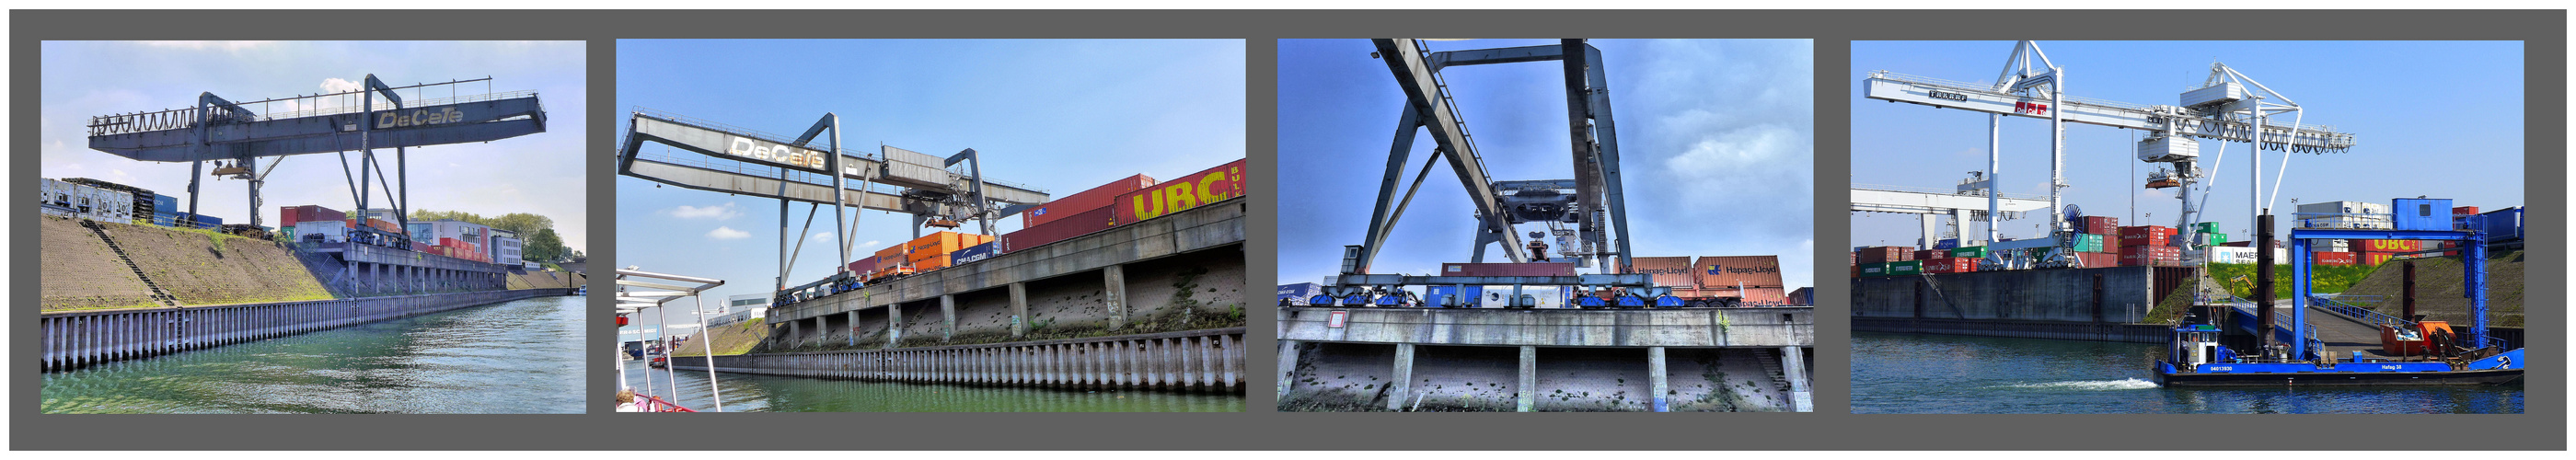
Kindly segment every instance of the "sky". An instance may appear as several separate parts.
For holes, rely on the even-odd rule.
[[[944,157],[972,147],[987,161],[982,170],[991,179],[1033,186],[1060,197],[1136,174],[1170,179],[1245,157],[1245,44],[1229,40],[620,40],[617,107],[640,107],[787,136],[798,134],[829,112],[841,115],[843,149],[872,153],[882,144]],[[706,294],[710,311],[730,295],[767,293],[775,285],[780,249],[779,200],[661,186],[640,178],[620,176],[617,180],[618,264],[646,271],[723,279],[727,284]],[[787,282],[796,286],[829,276],[839,256],[830,232],[832,209],[821,209]],[[911,238],[908,215],[867,210],[855,232],[854,258]],[[699,154],[647,143],[646,152],[722,162]],[[788,234],[797,235],[806,222],[807,204],[793,206]],[[995,220],[997,233],[1019,230],[1018,217]],[[622,139],[632,116],[621,112],[616,126]],[[695,321],[675,308],[670,321]],[[710,67],[718,62],[743,63],[732,67]]]
[[[135,161],[87,148],[86,120],[94,116],[185,108],[196,103],[201,92],[241,102],[354,90],[370,73],[393,86],[489,77],[492,92],[534,90],[546,111],[548,132],[488,142],[408,149],[411,209],[466,211],[487,216],[528,212],[553,218],[557,232],[572,249],[587,249],[583,170],[585,85],[583,44],[578,41],[538,42],[457,41],[153,42],[46,41],[42,43],[42,177],[50,178],[85,177],[130,185],[177,197],[185,208],[190,164]],[[356,205],[336,154],[288,156],[268,177],[259,214],[266,225],[275,226],[279,208],[311,204],[347,211]],[[245,181],[209,177],[201,183],[200,213],[232,223],[248,222]],[[378,165],[394,167],[391,149],[378,149]],[[446,87],[433,87],[427,97],[444,99]],[[486,87],[480,82],[466,85],[470,96]],[[359,163],[353,151],[348,166]],[[261,159],[263,169],[275,157]],[[380,188],[375,203],[385,200]]]
[[[1813,46],[1810,40],[1592,40],[1604,58],[1615,117],[1633,250],[1637,256],[1779,255],[1788,287],[1813,286]],[[1317,282],[1338,272],[1343,248],[1362,240],[1405,96],[1368,40],[1281,40],[1279,46],[1280,284]],[[1571,179],[1568,123],[1561,64],[1550,62],[1449,68],[1441,72],[1495,180]],[[1371,268],[1374,273],[1430,274],[1443,263],[1470,261],[1475,218],[1463,188],[1445,163],[1429,178]],[[1429,41],[1433,51],[1511,47],[1558,43],[1554,40]],[[1404,181],[1409,182],[1436,145],[1427,134],[1416,136]],[[1505,247],[1488,248],[1488,261],[1508,261]],[[1545,225],[1521,224],[1523,235]]]
[[[2221,62],[2302,105],[2305,124],[2327,125],[2356,136],[2358,146],[2339,154],[2289,154],[2285,176],[2281,152],[2265,151],[2262,184],[2268,196],[2280,176],[2274,211],[2279,227],[2292,226],[2293,202],[2364,201],[2384,204],[2397,197],[2452,198],[2456,205],[2494,209],[2523,205],[2524,105],[2522,43],[2473,41],[2253,42],[2042,41],[2038,45],[2067,76],[2068,95],[2136,104],[2176,104],[2179,94],[2205,82],[2213,62]],[[1987,115],[1863,98],[1861,82],[1874,70],[1965,82],[1992,82],[2015,46],[2011,41],[1854,41],[1849,81],[1853,154],[1852,184],[1947,188],[1984,166],[1989,136]],[[2070,123],[2066,131],[2065,201],[2092,215],[2120,216],[2122,225],[2174,225],[2179,217],[2177,189],[2144,189],[2145,175],[2156,166],[2135,161],[2133,143],[2142,131]],[[2230,143],[2222,160],[2215,141],[2203,142],[2201,166],[2216,187],[2203,212],[2234,239],[2251,238],[2248,148],[2245,143]],[[2008,117],[2001,126],[2003,193],[2045,196],[2049,165],[2047,120]],[[1853,246],[1912,245],[1922,231],[1911,215],[1853,213],[1851,218]],[[1999,225],[2005,236],[2036,236],[2046,214],[2036,213]]]

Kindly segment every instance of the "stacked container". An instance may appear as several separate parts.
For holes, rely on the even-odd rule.
[[[2349,252],[2312,252],[2316,264],[2321,265],[2343,266],[2354,265],[2358,264],[2360,260],[2357,253]]]
[[[1879,264],[1912,260],[1913,253],[1911,247],[1897,246],[1881,246],[1877,247],[1864,247],[1855,251],[1858,264]]]
[[[1123,225],[1182,211],[1244,195],[1246,160],[1236,160],[1222,165],[1121,195],[1113,201],[1113,225]]]
[[[1115,198],[1134,191],[1155,185],[1158,181],[1148,176],[1141,174],[1120,179],[1097,187],[1052,200],[1039,206],[1022,212],[1022,228],[1033,227],[1085,212],[1110,206]]]
[[[336,221],[343,221],[348,218],[343,212],[315,205],[302,205],[304,206],[282,207],[278,210],[280,214],[279,226],[293,226],[302,222],[323,220]]]

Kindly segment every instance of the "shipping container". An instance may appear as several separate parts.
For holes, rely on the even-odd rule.
[[[2170,246],[2172,237],[2177,233],[2173,228],[2157,226],[2133,226],[2129,227],[2121,227],[2118,236],[2118,241],[2121,246],[2143,245],[2154,246]]]
[[[1458,308],[1475,308],[1481,306],[1483,295],[1483,286],[1470,285],[1468,286],[1428,286],[1423,300],[1427,307],[1448,308],[1448,297],[1458,297]]]
[[[2439,231],[2451,229],[2449,209],[2453,208],[2451,199],[2433,199],[2419,198],[2415,199],[2400,198],[2392,200],[2393,225],[2396,230],[2409,231]]]
[[[1084,212],[1078,215],[1002,235],[1001,242],[1001,250],[1005,253],[1022,251],[1111,228],[1112,217],[1117,207],[1113,206]]]
[[[2351,240],[2354,246],[2358,246],[2358,252],[2371,253],[2397,253],[2423,250],[2423,240],[2410,240],[2377,239],[2373,240]]]
[[[2075,234],[2075,240],[2072,244],[2072,249],[2080,253],[2101,253],[2106,252],[2103,236],[2098,234]]]
[[[1295,283],[1297,284],[1282,285],[1278,286],[1278,299],[1290,300],[1298,304],[1305,304],[1308,299],[1323,293],[1322,286],[1317,283]]]
[[[1912,276],[1922,274],[1922,263],[1919,261],[1902,261],[1900,262],[1891,262],[1885,265],[1886,276]]]
[[[1625,273],[1643,273],[1652,275],[1654,285],[1662,287],[1675,287],[1682,288],[1695,287],[1697,278],[1693,273],[1691,257],[1683,256],[1671,257],[1633,257],[1634,269],[1621,271]]]
[[[2475,206],[2461,206],[2459,207],[2453,207],[2451,215],[2455,217],[2460,216],[2475,215],[2480,214],[2480,208]]]
[[[300,241],[319,241],[329,243],[338,243],[346,241],[347,229],[345,222],[337,220],[309,220],[300,222],[296,226],[296,233]]]
[[[2115,254],[2095,252],[2077,252],[2075,254],[2084,268],[2114,267],[2119,265],[2119,256]]]
[[[1946,251],[1940,250],[1916,250],[1912,252],[1910,260],[1915,260],[1920,261],[1938,258],[1946,257]]]
[[[923,273],[944,268],[951,266],[950,260],[945,253],[931,258],[910,261],[913,268],[919,273]]]
[[[952,264],[961,265],[987,259],[994,256],[994,250],[999,246],[995,243],[986,242],[958,250],[950,254]]]
[[[1540,262],[1542,263],[1443,263],[1440,276],[1576,276],[1574,263]]]
[[[1087,190],[1056,198],[1038,206],[1022,212],[1023,228],[1031,227],[1055,221],[1060,218],[1110,206],[1118,196],[1155,185],[1158,181],[1148,176],[1139,174],[1110,182]]]
[[[2100,235],[2115,234],[2119,226],[2119,218],[2104,216],[2084,216],[2075,222],[2080,233]]]
[[[1987,256],[1986,246],[1969,246],[1952,249],[1948,253],[1949,257],[1964,258],[1977,258],[1981,259]]]
[[[2358,254],[2350,252],[2314,252],[2313,255],[2315,262],[2319,265],[2330,265],[2339,266],[2354,265],[2359,263],[2360,259]]]
[[[339,211],[315,205],[301,205],[303,206],[285,207],[280,207],[280,225],[293,225],[299,222],[315,220],[326,220],[339,221],[347,219],[346,215]]]
[[[1875,264],[1906,261],[1912,260],[1912,248],[1901,246],[1880,246],[1876,247],[1865,247],[1855,251],[1858,263],[1867,264]]]
[[[1751,307],[1756,306],[1781,306],[1790,304],[1784,289],[1775,287],[1736,289],[1730,286],[1725,288],[1714,288],[1700,289],[1695,292],[1697,298],[1722,298],[1731,297],[1739,299],[1739,306]]]
[[[856,274],[863,274],[876,271],[878,267],[875,257],[868,257],[852,262],[846,266],[850,272]]]
[[[1925,271],[1931,273],[1964,273],[1976,271],[1978,261],[1982,259],[1970,258],[1943,257],[1926,260],[1923,265]]]
[[[1115,225],[1123,225],[1241,196],[1244,192],[1246,160],[1236,160],[1222,165],[1124,194],[1114,200],[1112,219]]]
[[[1939,250],[1946,250],[1960,247],[1961,241],[1956,238],[1940,239],[1933,245],[1932,249]]]
[[[1778,256],[1704,256],[1696,259],[1693,268],[1699,286],[1704,289],[1721,287],[1733,288],[1738,286],[1784,288]]]
[[[1857,277],[1879,277],[1887,275],[1887,267],[1890,263],[1863,263],[1855,266]]]

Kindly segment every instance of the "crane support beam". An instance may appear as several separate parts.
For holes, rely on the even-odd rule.
[[[643,142],[653,142],[713,157],[816,174],[825,174],[826,157],[822,150],[802,146],[797,143],[739,130],[716,127],[711,124],[639,112],[633,115],[623,157],[632,159]],[[878,160],[841,153],[842,177],[876,183],[938,192],[950,195],[971,195],[973,186],[959,187],[958,176],[943,169],[945,159],[891,147],[884,147],[889,160]],[[982,192],[988,200],[1013,205],[1043,204],[1048,198],[1047,193],[985,180]],[[882,171],[886,174],[866,174],[870,171]]]
[[[1531,46],[1435,52],[1431,54],[1429,62],[1435,72],[1451,66],[1479,65],[1549,61],[1563,59],[1562,45],[1537,45]]]
[[[195,125],[164,125],[150,130],[128,130],[146,125],[153,114],[98,117],[92,122],[89,148],[140,161],[169,162],[204,161],[349,151],[363,145],[373,148],[414,147],[489,141],[545,132],[545,116],[534,92],[524,96],[386,110],[265,119],[246,116],[227,116],[204,123],[207,148],[199,148]]]
[[[2163,132],[2181,136],[2237,142],[2253,142],[2254,125],[2243,121],[2199,117],[2178,106],[2139,106],[2101,101],[2068,99],[2059,107],[2051,107],[2045,98],[2022,96],[1966,84],[1877,72],[1864,81],[1866,98],[2037,119],[2048,119],[2054,112],[2062,112],[2065,122]],[[2264,149],[2277,151],[2285,148],[2304,153],[2339,153],[2355,145],[2355,135],[2319,128],[2266,125],[2261,128]]]
[[[1969,210],[1983,216],[1987,211],[1990,200],[1987,196],[1880,190],[1855,188],[1851,190],[1851,211],[1910,214],[1949,214],[1957,210]],[[2005,213],[2018,213],[2049,209],[2046,199],[2003,198],[1998,197],[1993,200],[1998,210]]]
[[[787,181],[707,168],[630,157],[621,163],[619,174],[690,189],[818,204],[835,204],[829,186],[796,181]],[[919,212],[939,213],[946,210],[929,203],[890,194],[844,189],[843,203],[866,210],[910,213]]]
[[[1418,43],[1409,39],[1374,39],[1381,57],[1407,96],[1408,102],[1421,118],[1422,127],[1428,130],[1458,177],[1485,228],[1480,229],[1480,240],[1489,236],[1501,243],[1513,262],[1528,262],[1527,255],[1520,251],[1523,244],[1520,237],[1511,229],[1498,193],[1490,185],[1492,181],[1464,128],[1445,89],[1438,79],[1428,57]]]

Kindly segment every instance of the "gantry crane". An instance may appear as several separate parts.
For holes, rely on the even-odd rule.
[[[2139,161],[2175,164],[2165,178],[2183,189],[2179,228],[2192,232],[2202,200],[2194,201],[2192,187],[2203,174],[2196,165],[2199,154],[2198,138],[2222,142],[2217,151],[2224,152],[2226,142],[2255,143],[2248,190],[2256,220],[2267,214],[2261,182],[2261,149],[2291,153],[2341,153],[2355,145],[2355,135],[2333,131],[2332,127],[2304,125],[2299,104],[2219,62],[2203,85],[2183,93],[2177,105],[2143,105],[2067,97],[2064,90],[2065,69],[2052,64],[2034,41],[2020,41],[1995,84],[1972,84],[1874,70],[1864,81],[1866,98],[1988,113],[1990,120],[1988,180],[1998,177],[2000,120],[2007,115],[2051,120],[2050,230],[2058,248],[2071,244],[2063,215],[2064,127],[2069,122],[2148,131],[2135,147]],[[2070,251],[2060,250],[2042,265],[2074,266]],[[2293,122],[2286,126],[2268,124],[2269,118],[2292,114]],[[1999,213],[1988,212],[1989,241],[1993,235]],[[2186,248],[2198,239],[2196,234],[2184,233]]]

